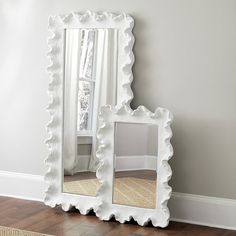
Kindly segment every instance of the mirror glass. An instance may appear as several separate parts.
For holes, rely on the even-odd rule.
[[[99,187],[99,183],[96,177],[96,171],[98,163],[96,156],[96,142],[97,122],[98,112],[100,107],[106,104],[115,105],[117,97],[117,65],[118,43],[118,30],[109,28],[105,29],[80,29],[65,29],[64,67],[64,93],[63,124],[63,167],[64,171],[63,192],[92,196],[96,196],[97,191]]]
[[[156,208],[156,197],[157,175],[157,165],[158,143],[158,126],[153,124],[115,122],[114,147],[114,169],[113,192],[113,204],[126,205],[144,208]]]

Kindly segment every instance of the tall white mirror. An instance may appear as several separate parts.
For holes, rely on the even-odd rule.
[[[89,11],[80,13],[72,13],[65,15],[54,16],[49,19],[49,28],[52,34],[48,41],[50,49],[49,54],[51,62],[48,68],[50,76],[49,90],[48,91],[51,99],[48,108],[51,118],[47,128],[50,136],[47,142],[50,152],[46,162],[48,169],[46,176],[48,187],[46,192],[45,203],[53,207],[58,204],[61,204],[64,210],[68,210],[72,206],[78,208],[82,214],[86,214],[90,209],[95,209],[98,204],[98,200],[96,196],[100,185],[96,176],[96,172],[99,164],[96,155],[97,142],[96,137],[98,126],[98,114],[101,106],[108,105],[116,105],[129,104],[133,96],[130,86],[132,79],[132,67],[134,59],[132,51],[134,40],[132,30],[134,23],[132,17],[124,13],[120,14],[106,13],[108,12],[98,13]]]

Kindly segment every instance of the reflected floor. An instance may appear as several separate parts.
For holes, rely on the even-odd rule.
[[[137,170],[133,171],[129,171],[115,172],[114,190],[113,195],[113,203],[121,205],[125,205],[146,208],[156,208],[156,178],[157,176],[156,171],[150,170]]]
[[[100,186],[100,185],[96,177],[96,173],[94,172],[81,172],[76,174],[72,176],[64,176],[63,191],[68,193],[75,194],[91,196],[96,196],[98,190]]]
[[[124,171],[115,173],[115,179],[114,188],[113,203],[123,205],[135,206],[139,207],[148,208],[156,208],[156,171],[146,170],[138,170],[136,171]],[[95,173],[88,172],[84,172],[71,176],[65,176],[64,184],[63,188],[65,192],[76,194],[80,194],[84,195],[95,196],[100,185]]]

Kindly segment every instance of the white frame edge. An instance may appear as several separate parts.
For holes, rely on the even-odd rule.
[[[133,79],[132,68],[134,61],[134,56],[132,51],[134,42],[134,38],[132,31],[134,25],[134,21],[132,17],[124,13],[117,14],[105,12],[99,13],[88,11],[84,12],[72,12],[68,14],[53,16],[49,16],[49,29],[51,36],[48,40],[49,51],[48,55],[51,64],[46,68],[50,77],[48,89],[48,93],[50,100],[47,109],[50,115],[50,120],[46,127],[49,136],[47,140],[45,141],[49,149],[49,153],[45,161],[47,167],[47,171],[45,175],[46,188],[44,201],[46,205],[53,207],[57,205],[61,205],[63,210],[67,211],[73,206],[77,208],[81,214],[86,214],[92,209],[96,211],[97,207],[100,203],[97,197],[70,194],[62,192],[62,176],[63,171],[62,167],[63,123],[63,98],[64,68],[64,61],[63,57],[64,53],[64,29],[69,28],[119,28],[120,32],[119,39],[119,56],[121,59],[117,66],[118,70],[118,77],[120,82],[120,86],[117,90],[117,105],[127,104],[129,105],[133,97],[133,93],[131,89],[131,83]]]
[[[170,126],[173,119],[172,114],[167,110],[163,108],[157,108],[154,114],[143,106],[139,106],[135,111],[131,110],[127,105],[120,108],[111,108],[111,106],[106,106],[102,108],[99,118],[100,118],[100,126],[97,134],[98,144],[97,156],[101,162],[97,172],[98,179],[102,184],[98,194],[100,198],[101,206],[100,204],[95,214],[102,220],[108,220],[114,216],[116,220],[122,223],[128,221],[132,218],[141,226],[146,225],[150,220],[154,226],[165,227],[169,224],[170,215],[167,203],[171,195],[172,190],[168,183],[172,175],[171,169],[168,163],[173,154],[173,149],[170,140],[172,136],[172,132]],[[145,123],[158,125],[158,150],[157,173],[157,194],[156,209],[148,209],[122,205],[114,204],[112,202],[113,174],[114,133],[114,126],[115,122]]]

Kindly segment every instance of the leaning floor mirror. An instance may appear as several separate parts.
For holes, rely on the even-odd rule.
[[[120,108],[113,108],[110,106],[103,107],[100,116],[100,124],[98,132],[98,145],[97,156],[100,161],[100,166],[98,170],[98,177],[103,184],[99,190],[99,195],[101,202],[96,212],[97,216],[103,220],[108,220],[114,216],[119,222],[123,223],[133,218],[140,225],[146,225],[150,220],[154,226],[165,227],[168,225],[170,215],[167,205],[168,200],[171,194],[171,187],[167,184],[172,174],[168,161],[172,157],[173,152],[170,140],[172,136],[172,132],[170,127],[172,120],[172,115],[167,109],[159,108],[153,113],[142,106],[133,111],[127,105]]]
[[[50,64],[48,68],[50,79],[48,92],[50,97],[48,108],[51,118],[47,126],[49,137],[46,142],[49,149],[49,154],[46,160],[48,170],[45,177],[47,185],[45,203],[52,207],[59,205],[66,211],[75,206],[82,214],[86,214],[92,209],[96,210],[98,203],[97,192],[100,186],[96,173],[98,166],[96,155],[97,144],[96,137],[98,126],[98,114],[101,106],[108,104],[120,106],[124,104],[129,104],[133,96],[130,86],[132,79],[132,67],[134,59],[132,51],[134,40],[132,30],[134,23],[132,17],[124,13],[116,14],[104,12],[98,13],[89,11],[81,13],[72,13],[65,15],[53,16],[49,18],[49,29],[51,34],[48,40]]]

